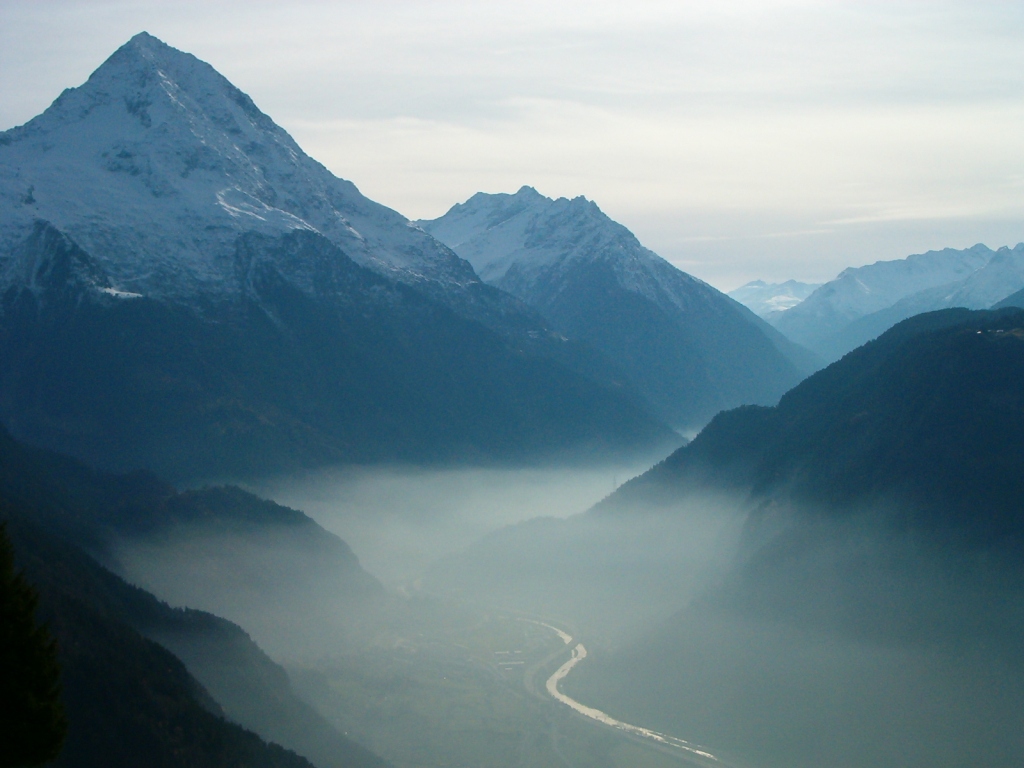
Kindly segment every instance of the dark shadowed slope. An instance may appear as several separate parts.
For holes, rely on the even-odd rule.
[[[72,460],[21,445],[0,435],[0,493],[5,517],[10,518],[22,566],[43,592],[45,611],[59,631],[68,671],[72,726],[67,765],[96,764],[108,748],[114,764],[218,764],[263,765],[258,738],[226,729],[205,715],[206,708],[305,755],[321,767],[375,765],[382,763],[337,733],[292,693],[287,677],[238,626],[212,615],[189,609],[173,609],[102,568],[73,542],[103,554],[122,536],[158,537],[201,520],[231,535],[229,541],[242,541],[255,531],[305,552],[304,558],[352,604],[383,593],[342,543],[300,514],[229,488],[179,494],[149,475],[117,476],[92,471]],[[266,581],[280,576],[281,558],[243,564],[227,553],[192,566],[215,587],[217,571],[233,572],[236,579],[262,567]],[[264,592],[264,611],[272,612],[282,598],[269,587]],[[123,737],[125,729],[139,731],[122,746],[108,743]],[[187,668],[161,648],[141,638],[155,640],[183,660]],[[185,756],[182,763],[163,752],[175,750]],[[124,668],[107,669],[124,654]],[[230,582],[218,586],[225,592],[235,589]]]
[[[70,724],[69,736],[57,765],[80,766],[136,766],[141,764],[167,766],[309,766],[309,762],[279,747],[265,743],[255,735],[223,720],[219,707],[173,655],[97,604],[89,588],[96,586],[83,577],[81,555],[38,529],[15,520],[12,530],[20,563],[41,592],[41,614],[58,641],[65,704]]]
[[[327,648],[338,650],[361,633],[365,620],[387,606],[389,601],[381,585],[362,569],[348,545],[302,513],[259,498],[235,487],[218,487],[180,492],[146,472],[118,475],[93,470],[70,458],[24,445],[0,431],[0,493],[33,508],[36,519],[51,530],[88,549],[119,574],[176,605],[202,608],[237,621],[277,658],[324,654]]]
[[[236,301],[197,308],[144,297],[124,301],[96,291],[83,275],[91,258],[50,227],[40,227],[32,237],[35,287],[8,289],[0,318],[0,350],[8,363],[0,377],[0,397],[5,419],[16,435],[115,468],[152,467],[174,476],[251,475],[277,469],[345,460],[525,460],[558,452],[647,450],[670,436],[612,383],[599,385],[555,361],[516,350],[494,331],[464,318],[405,285],[390,282],[355,264],[319,235],[299,232],[274,240],[251,235],[239,243],[246,292]],[[273,264],[275,257],[304,269],[319,265],[318,296],[305,293]]]
[[[680,492],[700,486],[732,488],[753,494],[755,499],[782,498],[828,510],[849,509],[886,500],[929,524],[962,526],[982,537],[1020,536],[1024,522],[1024,478],[1018,469],[1024,464],[1024,313],[1014,309],[997,312],[949,310],[914,317],[813,376],[785,395],[776,408],[746,408],[720,414],[694,441],[602,504],[609,509],[657,489]]]

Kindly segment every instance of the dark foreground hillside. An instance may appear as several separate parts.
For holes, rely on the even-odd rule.
[[[19,444],[4,433],[0,437],[0,515],[8,522],[20,568],[41,593],[40,613],[58,639],[70,731],[59,765],[308,766],[311,759],[318,768],[384,765],[382,761],[343,736],[293,693],[288,676],[238,626],[211,614],[189,609],[174,609],[101,567],[80,545],[108,560],[118,537],[164,538],[177,529],[195,532],[197,521],[221,531],[219,542],[234,541],[237,546],[192,567],[196,580],[207,579],[211,591],[230,592],[233,587],[212,577],[222,570],[246,580],[257,569],[270,581],[298,557],[341,593],[347,604],[381,596],[383,591],[360,567],[346,545],[300,514],[229,487],[181,494],[148,474],[121,476],[94,471],[73,460]],[[281,550],[257,553],[247,568],[237,560],[245,555],[240,543],[255,535],[282,541]],[[269,589],[264,593],[264,611],[270,613],[288,597]]]
[[[232,487],[215,487],[181,492],[145,471],[122,475],[94,470],[75,460],[19,443],[0,429],[0,494],[23,503],[47,529],[87,548],[116,573],[172,603],[204,609],[238,622],[276,658],[318,656],[345,643],[362,631],[363,619],[388,604],[383,587],[363,569],[347,544],[303,514]]]
[[[56,764],[70,766],[257,766],[271,768],[309,767],[308,761],[225,720],[221,709],[176,657],[109,612],[109,607],[96,604],[95,583],[78,553],[17,520],[11,527],[20,563],[41,594],[40,618],[46,622],[57,641],[62,672],[63,697],[69,722],[68,740]]]

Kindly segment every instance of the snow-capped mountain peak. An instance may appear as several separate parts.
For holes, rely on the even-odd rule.
[[[426,279],[462,283],[478,279],[464,262],[397,213],[362,196],[352,183],[338,178],[303,152],[291,137],[213,67],[142,32],[119,49],[79,87],[64,91],[45,112],[25,125],[0,134],[0,246],[5,250],[25,238],[36,220],[46,220],[92,254],[119,289],[151,295],[176,296],[223,290],[230,281],[232,248],[240,233],[280,234],[297,228],[320,232],[356,261],[410,282]]]
[[[620,287],[660,303],[668,301],[683,309],[692,299],[687,288],[680,291],[679,282],[709,288],[701,281],[679,270],[642,245],[630,230],[610,218],[592,201],[582,196],[552,199],[539,193],[532,187],[524,186],[514,194],[478,193],[464,203],[456,205],[438,220],[417,222],[427,231],[449,246],[470,263],[482,278],[520,296],[529,293],[528,283],[577,268],[581,262],[601,262],[613,271]]]
[[[609,218],[594,202],[583,197],[551,199],[527,186],[512,194],[476,194],[438,219],[418,223],[470,262],[484,280],[522,299],[563,335],[585,341],[617,363],[665,421],[685,430],[699,425],[715,412],[741,403],[770,402],[799,378],[798,367],[805,367],[804,355],[744,307],[645,248],[627,228]]]

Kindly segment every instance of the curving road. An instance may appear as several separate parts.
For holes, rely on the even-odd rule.
[[[632,736],[655,742],[661,746],[683,751],[691,758],[696,758],[702,763],[722,765],[721,761],[715,755],[684,740],[615,719],[603,711],[583,704],[559,690],[559,684],[577,664],[581,663],[588,655],[584,643],[577,643],[571,652],[571,656],[547,679],[545,686],[547,692],[551,697],[582,715],[601,724],[611,727]],[[557,634],[566,646],[572,643],[573,637],[566,632],[552,625],[527,619],[520,620],[547,628]],[[532,670],[535,674],[536,670],[552,661],[565,650],[561,650],[549,656]],[[525,681],[527,689],[534,693],[533,674],[528,674]]]

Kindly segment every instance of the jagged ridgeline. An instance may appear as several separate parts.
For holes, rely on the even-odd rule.
[[[418,223],[469,261],[485,281],[525,301],[562,334],[584,341],[614,361],[662,419],[684,431],[701,428],[717,411],[746,403],[771,404],[819,364],[813,354],[791,342],[742,305],[645,248],[630,231],[604,214],[595,203],[582,197],[552,200],[525,186],[515,194],[477,194],[436,220]]]
[[[633,452],[649,450],[672,437],[613,364],[583,346],[566,340],[520,301],[480,281],[469,264],[396,212],[371,201],[306,155],[284,131],[210,66],[142,33],[114,53],[82,86],[65,91],[42,115],[0,135],[0,416],[16,436],[116,469],[146,466],[174,478],[264,471],[337,460],[412,459],[522,460],[562,452]]]

